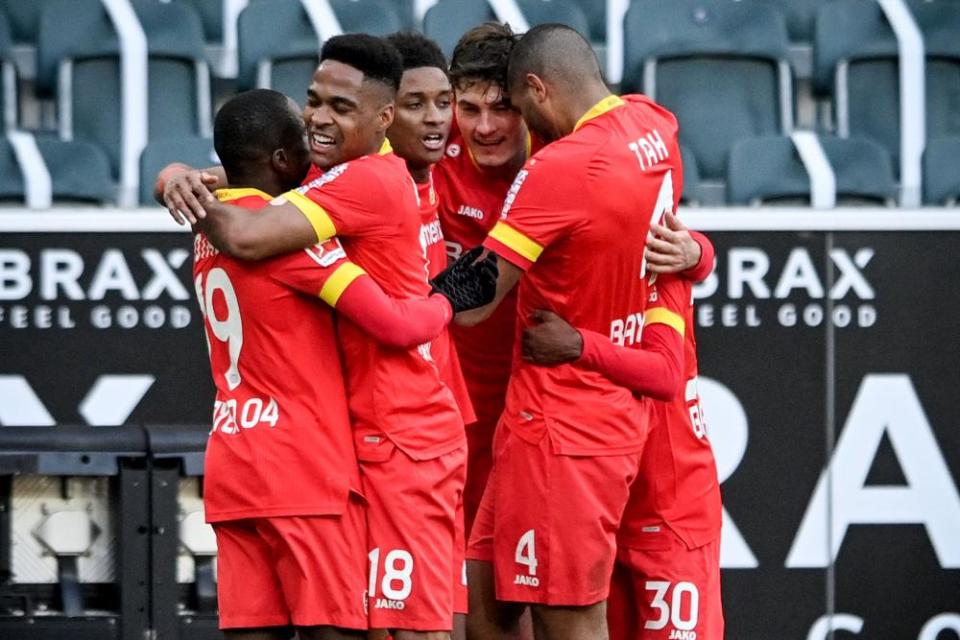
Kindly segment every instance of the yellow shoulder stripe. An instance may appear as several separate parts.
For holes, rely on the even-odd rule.
[[[214,194],[221,202],[225,202],[239,199],[245,197],[256,196],[268,201],[272,199],[271,196],[256,188],[223,188],[215,190]]]
[[[543,250],[542,246],[522,233],[511,227],[500,220],[489,233],[489,236],[503,244],[531,262],[535,262],[539,257]]]
[[[332,307],[335,307],[346,288],[358,278],[366,273],[362,268],[355,264],[350,262],[346,262],[339,266],[327,280],[318,295],[321,299]]]
[[[664,324],[669,326],[676,330],[681,336],[685,336],[685,321],[681,316],[663,307],[655,307],[645,312],[644,317],[644,325],[657,324]]]
[[[328,213],[320,206],[296,190],[291,190],[281,196],[295,206],[307,219],[315,230],[319,243],[336,235],[336,229],[334,224]]]

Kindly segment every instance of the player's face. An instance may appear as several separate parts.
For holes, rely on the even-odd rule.
[[[546,143],[557,140],[562,136],[551,116],[551,111],[547,108],[547,104],[536,100],[533,92],[526,85],[515,89],[511,94],[511,101],[521,114],[522,118],[529,130],[541,140]]]
[[[397,97],[394,121],[387,133],[396,154],[414,167],[425,168],[438,162],[442,157],[452,120],[452,107],[453,95],[450,83],[445,73],[437,67],[421,67],[407,70],[403,73]]]
[[[303,115],[312,162],[322,169],[328,169],[332,166],[378,151],[379,137],[391,123],[393,115],[393,104],[385,88],[375,81],[365,81],[363,73],[354,67],[332,60],[325,60],[318,67],[308,90]]]
[[[281,167],[283,180],[287,190],[300,186],[309,169],[311,159],[305,131],[303,136],[284,150],[286,158],[285,165]],[[298,123],[302,121],[299,107],[292,99],[288,99],[288,108],[291,116]]]
[[[494,83],[475,82],[456,93],[456,115],[458,125],[470,152],[477,165],[484,168],[499,168],[514,163],[521,165],[525,159],[527,150],[527,131],[519,112],[514,109],[506,99],[500,87]]]

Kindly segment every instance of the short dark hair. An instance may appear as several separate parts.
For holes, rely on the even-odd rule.
[[[589,42],[575,30],[568,26],[557,23],[548,23],[535,26],[520,37],[512,49],[509,58],[507,91],[510,86],[521,82],[525,74],[531,73],[573,86],[583,86],[583,82],[593,80],[603,82],[602,73],[596,56]]]
[[[325,41],[321,50],[320,61],[333,60],[353,67],[361,71],[365,78],[381,83],[393,89],[394,93],[398,89],[403,70],[403,64],[399,53],[395,47],[382,38],[362,33],[352,33],[332,37]]]
[[[446,73],[448,69],[447,61],[442,51],[437,43],[421,34],[414,32],[396,32],[386,37],[387,42],[395,47],[401,57],[403,70],[425,67],[435,67]]]
[[[505,91],[507,87],[507,72],[509,58],[517,37],[508,24],[493,22],[486,22],[467,31],[460,39],[455,47],[451,58],[449,76],[454,88],[463,90],[477,82],[494,83]]]
[[[236,95],[226,102],[216,115],[214,123],[214,148],[228,176],[243,177],[277,149],[290,149],[302,141],[304,130],[303,118],[292,110],[289,98],[281,93],[267,89],[254,89]]]

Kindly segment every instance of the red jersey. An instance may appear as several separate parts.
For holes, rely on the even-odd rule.
[[[643,528],[665,522],[691,550],[713,541],[719,536],[721,524],[721,497],[714,455],[708,438],[697,387],[698,368],[694,330],[694,311],[691,282],[681,276],[657,276],[650,290],[643,326],[660,322],[676,327],[684,337],[684,393],[669,402],[644,398],[651,429],[644,451],[639,475],[634,483],[618,537],[620,544],[629,547],[631,543],[649,538],[649,534],[644,535]]]
[[[517,172],[512,171],[484,171],[475,164],[464,139],[456,131],[452,131],[445,155],[434,169],[434,179],[439,198],[439,213],[448,255],[453,259],[481,244],[498,219],[504,199]],[[501,412],[511,366],[516,316],[516,293],[511,292],[488,319],[473,327],[451,326],[451,330],[461,362],[463,373],[478,411],[488,416],[491,428]]]
[[[550,309],[575,326],[609,335],[625,347],[638,348],[640,321],[646,304],[643,253],[651,221],[675,209],[681,192],[682,176],[676,121],[671,113],[641,95],[626,98],[608,96],[584,115],[571,134],[546,147],[532,157],[518,175],[504,202],[501,218],[483,244],[526,272],[518,290],[518,332],[529,323],[529,314],[538,309]],[[533,444],[547,434],[556,453],[579,455],[628,453],[642,450],[647,421],[638,398],[600,374],[570,364],[549,368],[536,366],[522,359],[517,339],[514,349],[513,366],[502,423]]]
[[[447,255],[438,211],[439,201],[431,176],[429,182],[417,184],[421,218],[420,237],[421,246],[427,262],[429,279],[434,279],[447,265]],[[445,329],[432,343],[432,352],[442,380],[452,392],[460,411],[465,424],[471,424],[477,420],[463,375],[457,351],[450,332]]]
[[[428,296],[429,290],[427,265],[420,244],[420,214],[416,189],[403,160],[396,156],[386,141],[381,153],[368,155],[336,166],[299,189],[284,194],[283,198],[296,206],[312,224],[320,239],[338,236],[353,261],[367,272],[389,296],[399,299]],[[337,323],[346,369],[349,407],[356,439],[387,437],[413,459],[433,458],[463,446],[465,439],[462,419],[451,391],[442,383],[429,343],[405,350],[390,348],[379,344],[348,320],[341,318]]]
[[[212,428],[206,452],[204,492],[206,518],[210,522],[257,517],[332,514],[342,513],[347,504],[349,490],[360,486],[331,309],[317,297],[322,293],[337,297],[358,274],[335,239],[314,247],[258,262],[240,261],[218,252],[202,234],[195,235],[194,279],[205,328],[216,395]],[[255,189],[227,189],[216,192],[219,199],[252,209],[262,208],[270,197]]]

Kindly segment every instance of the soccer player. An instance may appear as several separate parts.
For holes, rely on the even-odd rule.
[[[423,341],[442,330],[449,311],[446,300],[391,301],[360,269],[348,261],[336,240],[259,263],[242,263],[215,250],[201,232],[195,236],[195,282],[209,346],[211,367],[217,392],[212,430],[206,456],[205,511],[218,540],[220,624],[229,639],[287,638],[293,625],[303,639],[363,637],[367,624],[363,598],[366,587],[366,528],[343,381],[330,310],[318,297],[332,304],[340,301],[347,316],[358,318],[373,333],[378,326],[366,319],[381,314],[395,326],[418,314],[432,316],[425,331],[412,327],[383,337],[402,347],[402,331],[408,340]],[[214,141],[230,187],[217,192],[217,198],[257,209],[302,180],[309,163],[302,120],[291,100],[274,91],[256,90],[232,98],[216,115]]]
[[[676,275],[658,275],[650,288],[643,326],[642,351],[631,350],[612,343],[607,336],[574,328],[553,313],[541,312],[542,323],[528,328],[523,335],[523,355],[536,364],[551,366],[568,362],[599,373],[644,395],[651,430],[617,537],[618,559],[607,612],[612,640],[665,640],[692,632],[699,638],[722,638],[724,628],[720,587],[719,541],[722,512],[718,478],[697,389],[697,363],[691,283],[709,275],[709,268]],[[675,331],[683,336],[683,377],[669,369],[669,361],[658,354],[663,332]],[[704,266],[712,265],[712,244],[704,244]],[[670,227],[683,227],[671,216],[667,216]]]
[[[433,168],[443,156],[453,117],[453,91],[447,75],[447,61],[437,43],[419,34],[402,32],[388,36],[387,40],[400,54],[403,66],[403,72],[397,94],[395,116],[387,134],[395,153],[404,160],[418,190],[421,216],[420,241],[428,265],[428,276],[433,280],[447,267],[447,256],[439,214],[439,197],[434,187]],[[444,332],[432,342],[432,354],[443,381],[453,392],[466,426],[476,422],[476,417],[463,375],[457,351],[448,332]],[[457,585],[455,610],[459,615],[455,622],[455,632],[462,638],[465,632],[463,616],[468,609],[465,565],[462,556],[466,545],[461,501],[458,516],[458,531],[457,550],[461,557],[454,578]]]
[[[428,343],[409,350],[383,349],[349,321],[338,325],[347,374],[348,401],[368,511],[370,572],[369,591],[371,629],[393,629],[396,638],[447,637],[452,626],[455,565],[456,506],[462,492],[466,454],[462,420],[451,392],[440,380]],[[384,136],[393,119],[395,94],[402,74],[402,64],[396,50],[381,39],[361,34],[333,37],[324,44],[304,112],[312,159],[325,173],[298,190],[288,191],[259,214],[218,204],[202,196],[208,234],[215,245],[229,253],[256,259],[302,248],[338,235],[352,258],[394,298],[424,297],[430,290],[420,243],[420,215],[415,188],[404,162],[394,154]]]
[[[532,157],[517,176],[504,203],[500,219],[483,244],[501,258],[497,302],[523,278],[518,291],[518,331],[526,327],[534,310],[547,307],[579,326],[617,337],[622,344],[636,349],[638,318],[646,306],[644,248],[651,221],[675,209],[683,185],[676,122],[671,114],[643,96],[622,99],[609,93],[589,44],[571,28],[543,24],[524,34],[511,51],[508,76],[510,98],[532,131],[545,141],[554,141]],[[494,471],[471,535],[468,557],[480,561],[492,558],[498,599],[531,604],[537,637],[551,639],[605,637],[606,631],[604,606],[616,552],[615,536],[648,431],[641,404],[630,391],[602,376],[567,365],[545,370],[525,361],[515,344],[512,374],[494,446]],[[463,320],[470,323],[489,314],[489,308],[465,314]]]
[[[453,260],[480,244],[497,221],[502,203],[515,176],[529,155],[530,139],[519,112],[510,105],[505,88],[508,57],[516,38],[509,26],[491,22],[475,27],[464,34],[454,49],[449,74],[455,93],[456,126],[443,157],[435,168],[434,177],[439,199],[439,213],[449,255]],[[473,327],[453,326],[451,330],[455,340],[465,378],[477,417],[476,423],[468,427],[468,468],[464,499],[467,533],[470,529],[485,486],[492,462],[491,446],[494,430],[502,412],[510,370],[517,299],[512,295],[486,320]]]

